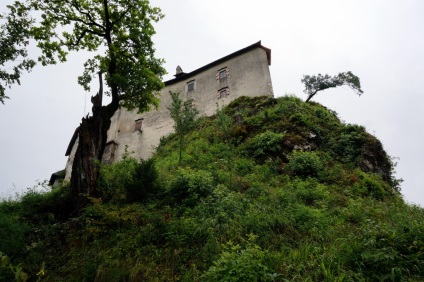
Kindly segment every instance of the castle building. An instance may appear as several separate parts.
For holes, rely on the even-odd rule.
[[[269,67],[271,63],[271,50],[261,45],[261,41],[253,44],[188,73],[183,72],[182,68],[178,66],[176,71],[175,78],[164,82],[165,86],[160,93],[160,104],[158,108],[139,115],[136,110],[130,111],[123,108],[117,110],[111,120],[111,125],[108,131],[108,137],[102,161],[106,163],[112,163],[121,160],[126,150],[130,153],[130,157],[147,159],[151,157],[159,143],[161,138],[173,132],[173,121],[170,116],[168,108],[171,104],[170,92],[180,93],[180,99],[192,99],[201,116],[210,116],[216,113],[217,107],[221,108],[237,98],[243,96],[273,96],[273,91]],[[76,131],[69,145],[65,156],[69,156],[66,166],[65,179],[70,179],[73,161],[77,145],[78,131]]]

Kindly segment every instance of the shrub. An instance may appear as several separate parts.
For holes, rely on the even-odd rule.
[[[9,200],[0,203],[0,251],[8,254],[12,259],[15,257],[20,255],[25,249],[26,242],[25,241],[25,232],[29,231],[29,226],[24,222],[20,221],[19,211],[20,203]]]
[[[310,125],[310,122],[307,116],[303,114],[299,113],[294,113],[296,114],[291,115],[289,119],[292,123],[298,126],[302,126],[306,127]]]
[[[34,187],[30,189],[22,196],[21,201],[22,213],[23,217],[32,221],[51,219],[55,218],[63,220],[69,217],[74,208],[74,205],[68,184],[64,184],[53,188],[49,187],[44,187],[44,191],[40,191],[39,187]]]
[[[168,195],[169,195],[174,203],[182,204],[191,207],[195,206],[200,199],[209,195],[212,193],[214,187],[213,184],[213,177],[209,172],[201,170],[197,171],[190,169],[179,168],[174,179],[172,179],[168,185],[167,190]]]
[[[368,196],[373,198],[377,200],[382,200],[391,194],[392,189],[387,183],[383,181],[379,175],[370,173],[358,172],[358,181],[352,187],[354,192],[362,196]]]
[[[251,140],[249,142],[247,146],[253,153],[256,158],[261,158],[269,154],[275,154],[281,150],[281,144],[283,140],[284,135],[281,133],[275,133],[270,131],[266,131],[256,136]]]
[[[159,186],[156,181],[158,174],[154,164],[154,159],[147,160],[142,160],[136,165],[133,179],[126,187],[126,196],[128,202],[134,202],[145,201],[149,198],[157,194]]]
[[[157,177],[157,173],[153,159],[136,161],[134,158],[124,157],[124,159],[114,164],[108,165],[101,165],[100,173],[99,190],[100,195],[104,201],[121,202],[125,202],[130,203],[144,201],[158,192],[158,185],[156,181]]]
[[[284,189],[289,189],[295,192],[296,199],[297,199],[304,204],[308,206],[317,206],[324,205],[329,202],[331,198],[328,187],[323,184],[319,183],[316,179],[310,178],[305,180],[301,179],[295,179],[291,181],[284,185]]]
[[[254,163],[252,160],[245,158],[239,158],[234,161],[234,167],[237,173],[238,173],[243,176],[249,174],[254,168]]]
[[[323,169],[323,165],[319,156],[315,152],[303,151],[293,151],[292,155],[290,156],[288,165],[287,166],[288,170],[294,175],[297,176],[306,177],[310,176],[312,177],[317,176],[319,172]]]
[[[133,183],[137,168],[138,164],[137,160],[132,158],[126,157],[124,159],[116,163],[109,165],[101,165],[100,169],[99,186],[98,190],[100,195],[104,201],[122,202],[126,200],[127,193],[126,192],[126,187],[132,183]]]
[[[230,128],[232,123],[232,119],[226,114],[222,108],[220,109],[217,103],[217,110],[216,114],[215,123],[218,128],[222,133],[224,138],[224,141],[227,142],[230,134]]]
[[[242,125],[238,125],[238,126],[233,127],[229,133],[230,135],[234,140],[236,144],[240,143],[241,142],[247,137],[248,133],[246,126]]]
[[[332,152],[336,158],[346,163],[352,162],[356,162],[360,156],[362,152],[362,148],[365,142],[365,138],[364,135],[365,131],[364,127],[355,125],[347,125],[339,135],[335,138],[330,141],[332,145],[331,146]]]
[[[268,251],[262,249],[250,240],[244,248],[239,245],[234,245],[231,241],[227,243],[224,250],[214,264],[202,277],[204,281],[238,281],[242,282],[247,281],[271,281],[275,274],[273,274],[267,266]]]

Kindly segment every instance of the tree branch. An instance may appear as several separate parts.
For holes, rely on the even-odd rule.
[[[112,26],[121,21],[121,20],[133,7],[134,6],[129,6],[131,7],[127,7],[129,8],[127,9],[120,15],[116,21],[112,21],[111,23],[111,27]]]
[[[104,31],[106,31],[105,27],[100,24],[97,23],[92,17],[90,13],[83,11],[78,6],[77,4],[71,3],[67,0],[64,1],[76,9],[79,13],[84,15],[88,18],[89,22],[89,23],[82,20],[78,18],[76,19],[71,19],[73,20],[81,22],[89,26],[95,26],[103,30]]]
[[[87,29],[85,29],[78,38],[76,43],[74,44],[72,43],[69,45],[74,46],[78,46],[80,42],[85,35],[85,34],[89,33],[95,35],[103,37],[105,37],[105,34],[99,33],[95,31]]]

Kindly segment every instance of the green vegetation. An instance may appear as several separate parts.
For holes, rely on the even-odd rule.
[[[343,72],[336,75],[332,77],[327,74],[323,75],[320,74],[311,76],[305,74],[301,80],[305,87],[304,93],[308,95],[306,102],[309,102],[311,98],[317,94],[317,92],[325,90],[331,88],[339,87],[344,85],[349,87],[360,96],[363,94],[363,90],[361,89],[360,80],[357,76],[352,73],[353,72],[347,71],[349,72]]]
[[[6,201],[0,204],[0,233],[7,229],[14,234],[14,240],[0,240],[0,251],[8,254],[14,263],[21,263],[30,280],[36,280],[40,265],[45,261],[45,281],[424,281],[424,209],[405,204],[399,192],[399,181],[393,177],[393,164],[377,139],[360,126],[342,124],[335,113],[314,102],[306,103],[295,97],[272,98],[268,97],[247,98],[242,96],[220,112],[232,121],[228,128],[218,121],[218,116],[199,119],[196,127],[185,136],[184,159],[179,160],[179,137],[175,134],[163,139],[154,157],[148,161],[139,161],[127,158],[113,165],[102,165],[98,184],[99,198],[90,198],[91,204],[80,211],[72,211],[67,183],[44,193],[29,192],[19,201]],[[11,275],[0,269],[0,280]]]
[[[91,97],[93,115],[83,118],[78,129],[78,145],[73,160],[71,188],[73,195],[87,194],[98,195],[97,187],[99,171],[98,161],[102,160],[112,116],[121,107],[141,113],[159,105],[158,93],[164,85],[161,78],[167,71],[161,66],[165,61],[156,57],[152,38],[155,33],[153,24],[164,17],[160,9],[151,6],[148,0],[109,0],[97,1],[75,0],[69,1],[17,0],[12,4],[7,6],[10,12],[6,15],[0,15],[0,20],[5,19],[0,25],[0,102],[4,103],[5,96],[4,89],[15,83],[20,83],[20,76],[23,71],[30,71],[36,63],[28,58],[26,47],[30,41],[35,41],[40,53],[37,60],[44,66],[66,62],[69,52],[87,51],[91,56],[85,63],[82,75],[78,77],[78,82],[86,91],[90,91],[90,85],[95,75],[99,76],[99,90],[96,95]],[[103,105],[103,74],[107,88],[104,93],[112,99],[107,105]],[[84,206],[85,202],[81,198],[77,205]],[[13,71],[5,63],[13,65]]]
[[[29,15],[28,11],[21,5],[17,3],[14,7],[10,7],[10,12],[8,15],[0,14],[0,50],[0,101],[3,105],[6,99],[10,98],[5,94],[6,88],[10,88],[14,83],[20,84],[20,77],[23,72],[30,72],[35,65],[35,61],[28,58],[27,46],[29,43],[28,39],[29,35],[28,29],[33,24],[33,20],[28,17]]]
[[[195,119],[198,114],[198,110],[195,108],[194,101],[191,99],[184,101],[179,97],[179,93],[175,93],[170,91],[169,93],[171,96],[172,102],[168,109],[171,117],[174,122],[174,128],[175,132],[178,137],[179,141],[179,161],[181,164],[182,158],[182,152],[185,145],[185,137],[195,126]]]

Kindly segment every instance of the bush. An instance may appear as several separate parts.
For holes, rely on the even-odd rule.
[[[238,281],[242,282],[247,281],[272,281],[275,274],[272,273],[267,266],[268,251],[262,249],[250,240],[244,248],[238,245],[235,245],[230,242],[225,246],[225,250],[221,253],[220,257],[214,262],[214,266],[210,267],[208,271],[202,276],[203,281],[218,281],[216,282],[225,281]]]
[[[19,210],[17,210],[20,203],[9,200],[0,203],[0,251],[8,254],[12,259],[17,256],[21,255],[25,248],[26,243],[24,234],[29,230],[29,225],[21,221],[19,217]]]
[[[387,183],[383,181],[379,175],[370,173],[358,172],[358,180],[352,187],[353,191],[360,196],[365,197],[369,196],[377,200],[382,200],[387,197],[392,195],[392,189]]]
[[[27,193],[21,197],[21,201],[22,213],[23,217],[32,221],[57,219],[64,220],[68,218],[74,209],[70,188],[67,184],[52,188],[50,187],[44,187],[45,191],[39,191],[37,187],[29,189]]]
[[[306,127],[310,125],[310,122],[307,116],[303,114],[299,113],[294,113],[296,114],[291,115],[289,119],[292,123],[298,126],[302,126]]]
[[[220,110],[217,103],[217,111],[215,121],[215,123],[218,129],[222,132],[224,139],[225,142],[227,142],[230,134],[230,128],[232,123],[232,119],[224,112],[222,108]]]
[[[295,176],[307,177],[309,176],[313,177],[317,176],[319,172],[323,169],[323,165],[319,156],[315,152],[303,151],[293,151],[292,155],[290,156],[288,165],[287,166],[288,170]]]
[[[232,138],[234,139],[234,143],[238,144],[239,143],[243,141],[248,135],[248,132],[246,126],[242,125],[238,125],[238,126],[233,127],[229,133]]]
[[[128,202],[136,202],[145,201],[149,198],[157,194],[159,186],[156,181],[158,174],[154,164],[154,159],[147,160],[141,160],[135,168],[134,177],[132,181],[127,185],[126,190],[126,196]]]
[[[239,158],[234,160],[234,167],[237,173],[238,173],[243,176],[248,174],[253,171],[254,167],[254,163],[252,160],[245,158]]]
[[[347,125],[339,135],[330,141],[331,145],[332,152],[335,158],[345,163],[356,162],[361,155],[365,141],[364,135],[365,131],[364,127],[355,125]]]
[[[266,131],[256,136],[251,140],[249,142],[247,146],[252,151],[254,156],[258,158],[261,158],[269,154],[275,154],[281,150],[281,144],[283,140],[284,135],[281,133],[275,133],[270,131]]]
[[[131,203],[145,201],[150,197],[154,195],[158,192],[158,185],[156,181],[158,175],[155,166],[154,159],[136,161],[134,158],[125,157],[122,161],[109,165],[101,165],[100,173],[99,190],[100,195],[104,201],[120,202]]]
[[[125,202],[127,194],[126,187],[133,183],[135,178],[136,170],[138,164],[137,160],[128,157],[124,157],[122,161],[109,165],[101,165],[100,170],[99,185],[98,190],[100,195],[104,201]]]
[[[174,203],[182,204],[191,207],[195,206],[201,198],[205,197],[211,194],[214,188],[212,175],[209,172],[201,170],[197,171],[190,169],[179,168],[174,179],[172,179],[168,185],[167,190],[168,195],[169,195]]]

